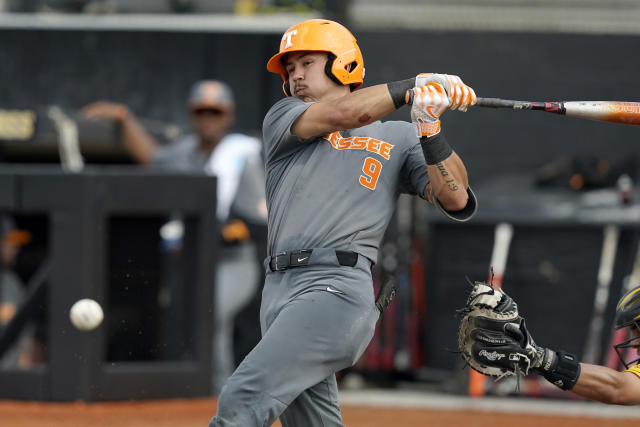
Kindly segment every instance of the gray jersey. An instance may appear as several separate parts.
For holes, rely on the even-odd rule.
[[[197,136],[193,134],[188,134],[164,146],[160,146],[155,150],[151,161],[151,165],[159,169],[178,172],[186,172],[195,173],[202,172],[211,154],[200,151]]]
[[[395,208],[396,199],[400,193],[416,194],[425,198],[425,187],[429,181],[425,162],[414,125],[399,121],[377,122],[356,129],[338,132],[304,141],[290,133],[291,127],[298,117],[311,105],[290,97],[277,102],[266,115],[263,126],[267,177],[266,188],[269,219],[268,249],[270,254],[288,250],[323,247],[354,251],[376,261],[378,247]]]

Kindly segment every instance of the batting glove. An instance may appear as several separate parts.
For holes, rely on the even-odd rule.
[[[417,76],[415,80],[415,86],[419,87],[431,82],[437,83],[444,87],[449,97],[449,109],[454,110],[466,111],[468,108],[476,103],[477,99],[476,95],[473,89],[463,83],[459,76],[454,75],[431,73],[422,73]]]
[[[424,136],[431,137],[437,135],[440,131],[440,123],[439,116],[448,108],[450,101],[448,96],[443,86],[435,82],[429,82],[422,86],[411,89],[409,96],[412,102],[411,115],[412,122],[416,124],[418,136],[420,137]]]

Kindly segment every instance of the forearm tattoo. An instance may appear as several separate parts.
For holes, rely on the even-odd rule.
[[[441,175],[444,179],[445,184],[446,184],[450,191],[457,191],[459,188],[456,183],[454,179],[450,177],[450,173],[447,170],[447,169],[442,162],[437,162],[436,166]]]
[[[428,202],[433,204],[433,188],[431,183],[430,183],[426,185],[425,194],[427,198]]]

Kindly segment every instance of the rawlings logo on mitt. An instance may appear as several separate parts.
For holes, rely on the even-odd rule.
[[[484,358],[490,361],[494,361],[499,360],[505,357],[505,355],[501,353],[495,352],[497,351],[491,352],[491,353],[484,349],[479,352],[479,356]]]
[[[485,375],[501,378],[508,376],[527,374],[532,367],[539,366],[541,356],[537,347],[526,330],[523,318],[519,315],[517,305],[514,300],[501,290],[493,287],[483,282],[475,282],[464,308],[458,311],[462,315],[458,331],[458,349],[462,357],[471,368]]]

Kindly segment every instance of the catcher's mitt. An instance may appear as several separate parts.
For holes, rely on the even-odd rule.
[[[462,316],[458,332],[458,348],[462,357],[471,368],[485,375],[501,378],[508,376],[528,374],[530,368],[539,367],[544,351],[536,346],[526,329],[523,318],[519,316],[517,305],[514,300],[501,290],[482,282],[475,282],[464,308],[458,311]]]

